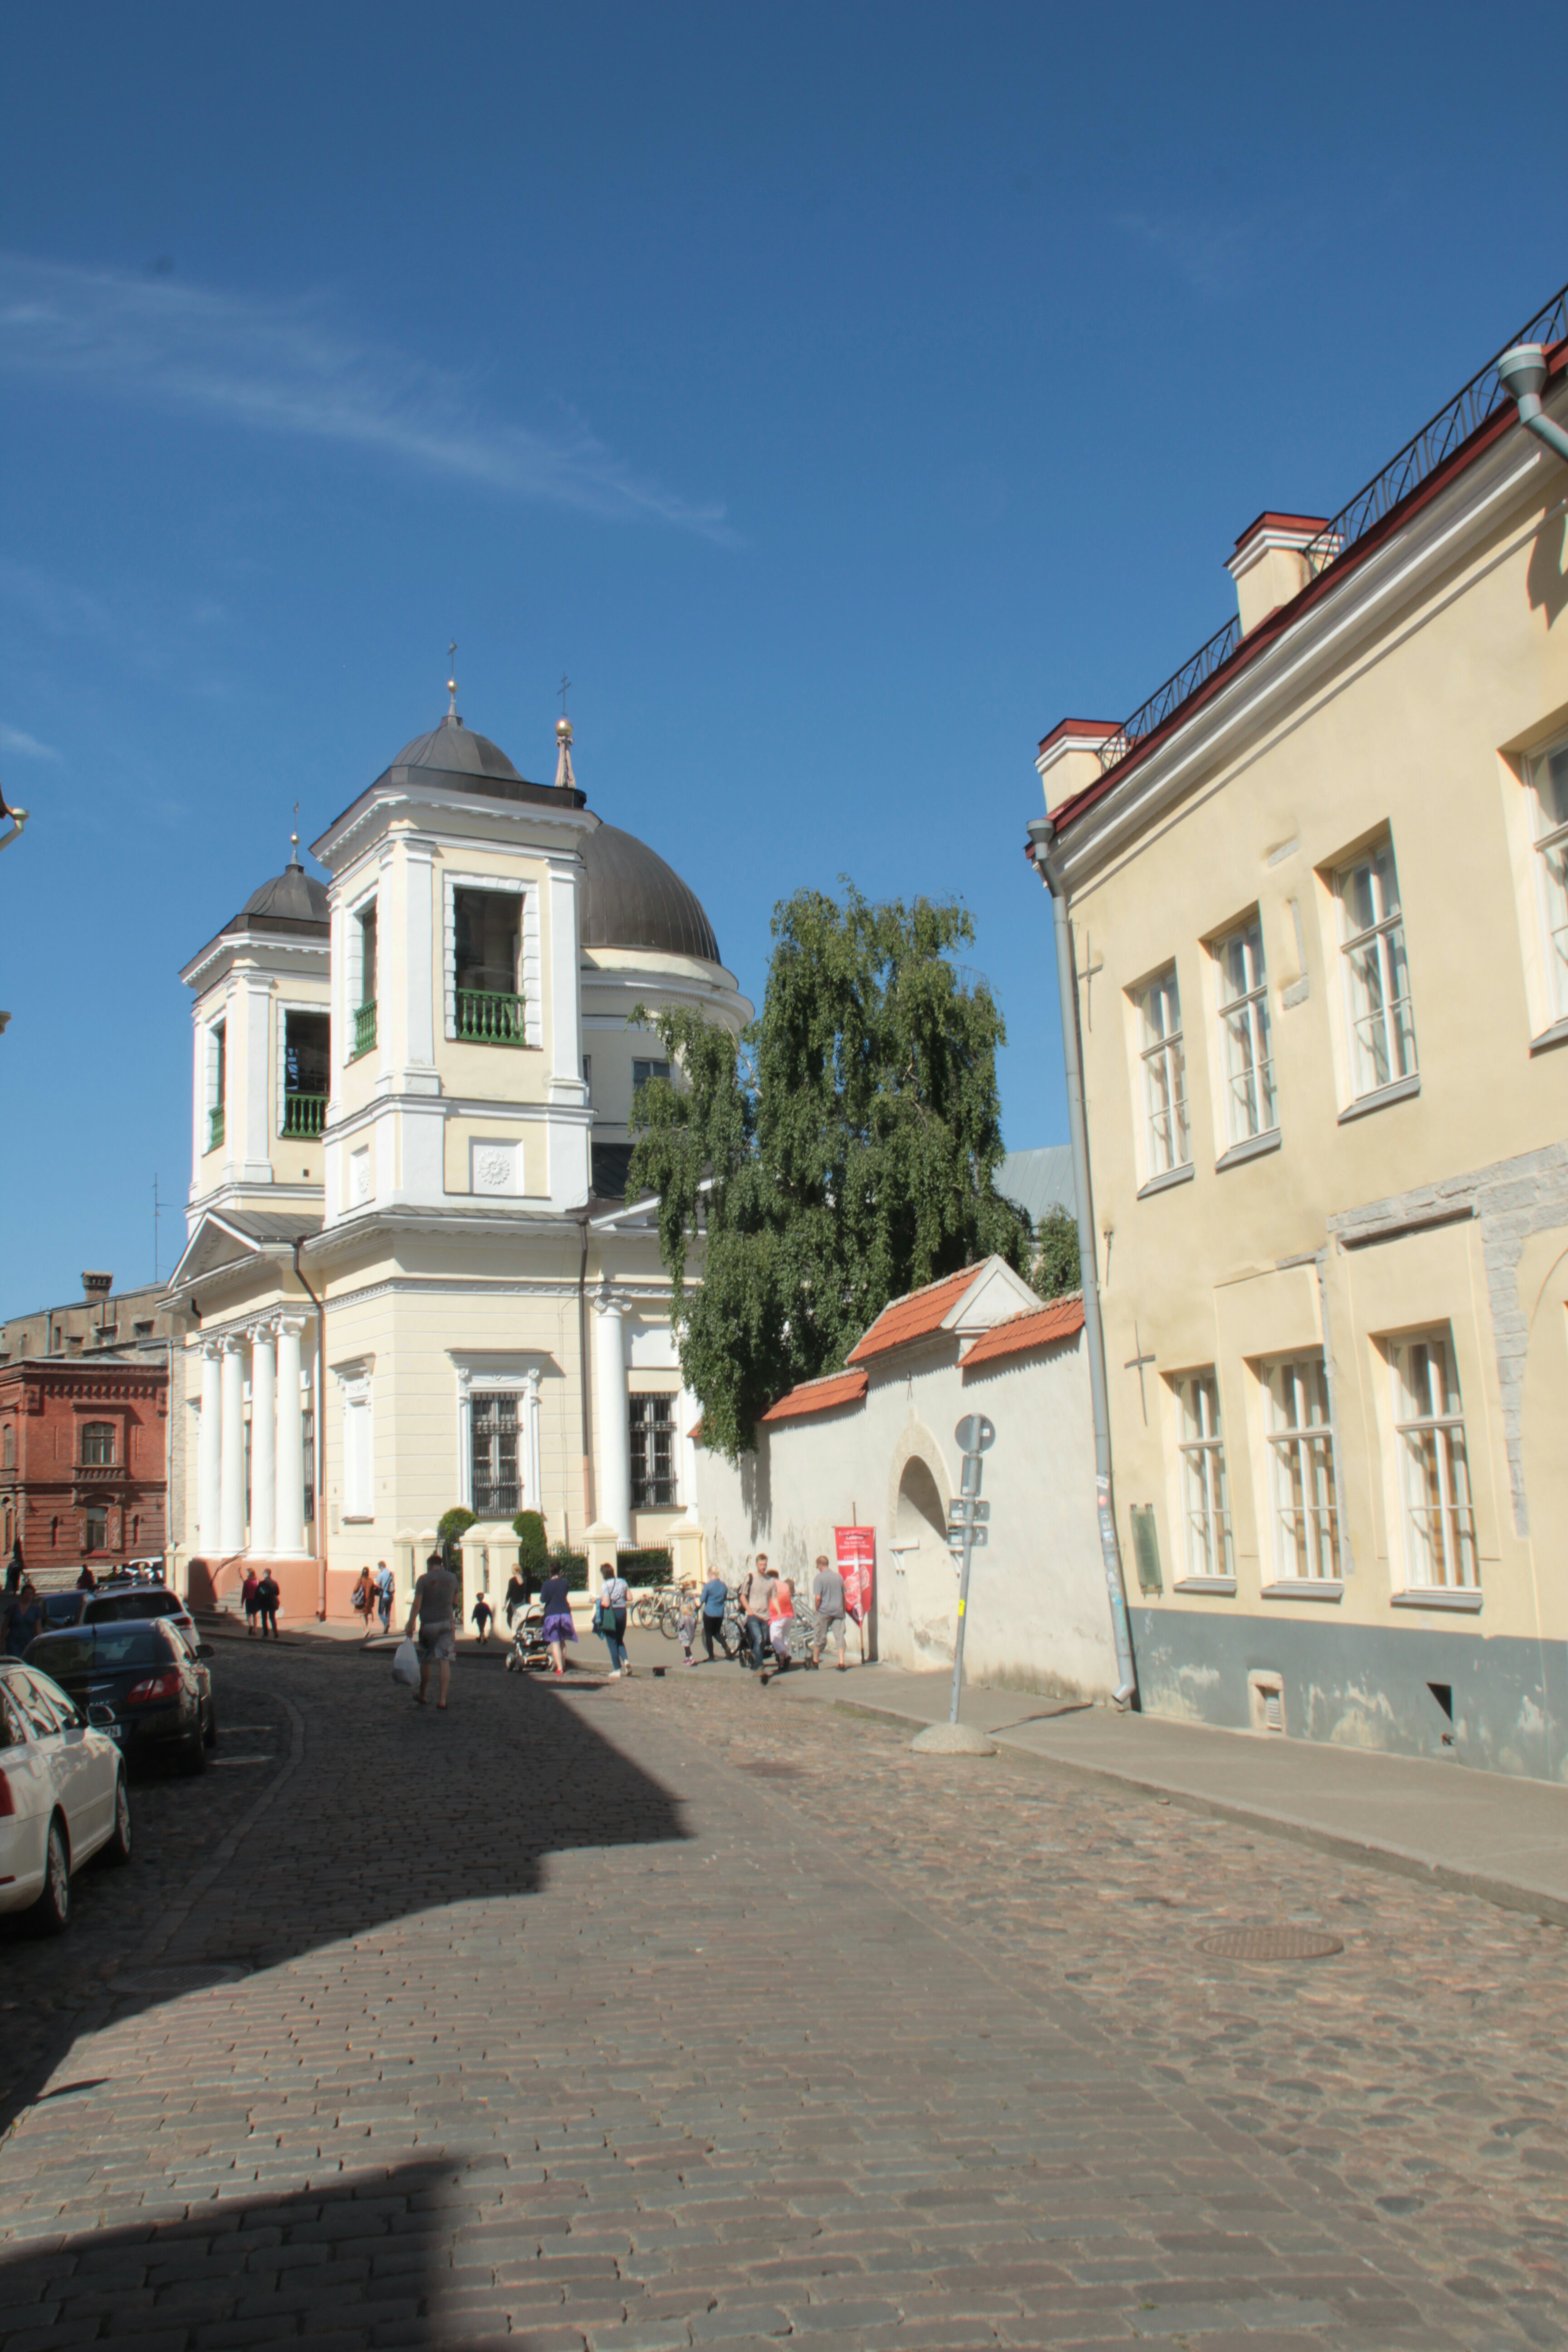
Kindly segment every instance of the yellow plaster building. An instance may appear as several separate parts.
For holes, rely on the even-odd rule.
[[[1213,1724],[1431,1755],[1542,1777],[1568,1779],[1568,492],[1563,296],[1531,324],[1542,358],[1489,366],[1338,519],[1266,513],[1236,544],[1237,618],[1131,721],[1062,722],[1039,747],[1048,820],[1031,828],[1037,862],[1070,919],[1115,1497],[1142,1705]],[[1543,415],[1527,394],[1550,367]]]
[[[738,1031],[750,1017],[696,897],[655,852],[590,811],[573,774],[570,724],[560,721],[556,782],[536,785],[456,713],[401,751],[314,844],[326,885],[293,859],[184,970],[194,1000],[193,1161],[188,1243],[170,1290],[186,1323],[181,1405],[194,1473],[181,1548],[197,1591],[229,1591],[250,1563],[272,1564],[289,1612],[342,1614],[358,1569],[385,1559],[405,1597],[442,1511],[461,1504],[479,1515],[464,1546],[465,1597],[498,1596],[516,1556],[513,1515],[541,1509],[552,1543],[600,1528],[624,1545],[660,1543],[696,1520],[694,1407],[682,1394],[668,1290],[649,1215],[625,1201],[634,1087],[664,1065],[657,1037],[627,1021],[633,1008],[688,1004]]]

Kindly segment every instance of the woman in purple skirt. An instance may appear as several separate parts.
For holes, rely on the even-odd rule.
[[[542,1634],[551,1654],[553,1673],[559,1676],[564,1674],[564,1644],[576,1639],[569,1601],[567,1579],[564,1572],[559,1570],[543,1580],[541,1595],[543,1610]]]

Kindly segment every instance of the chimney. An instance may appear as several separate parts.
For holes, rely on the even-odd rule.
[[[1328,519],[1266,511],[1238,539],[1226,567],[1236,583],[1241,627],[1244,636],[1305,587],[1313,575],[1303,552],[1326,528]]]
[[[1063,803],[1099,780],[1102,771],[1100,755],[1102,745],[1121,734],[1121,723],[1067,719],[1059,722],[1040,743],[1036,764],[1044,788],[1047,814],[1052,814]]]
[[[89,1308],[102,1305],[112,1290],[112,1273],[84,1271],[81,1276],[85,1305]]]

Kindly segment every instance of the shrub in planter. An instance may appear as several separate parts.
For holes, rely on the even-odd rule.
[[[550,1554],[546,1540],[543,1517],[538,1511],[523,1510],[517,1514],[511,1525],[518,1538],[518,1566],[520,1571],[532,1577],[536,1584],[549,1572]]]

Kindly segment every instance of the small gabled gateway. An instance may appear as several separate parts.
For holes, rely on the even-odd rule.
[[[306,872],[295,836],[289,860],[184,969],[193,1001],[193,1160],[188,1244],[170,1288],[189,1326],[177,1412],[190,1463],[181,1550],[202,1567],[193,1587],[226,1592],[250,1564],[273,1564],[289,1612],[342,1613],[360,1566],[385,1559],[405,1592],[442,1512],[459,1504],[478,1515],[464,1553],[468,1589],[504,1584],[519,1509],[542,1510],[552,1543],[602,1525],[622,1543],[660,1541],[695,1512],[694,1461],[650,1209],[625,1199],[635,1089],[668,1067],[655,1035],[629,1023],[634,1007],[691,1006],[738,1032],[750,1016],[695,894],[653,850],[598,817],[574,777],[570,721],[557,722],[555,782],[534,783],[457,714],[455,683],[445,719],[403,749],[313,844],[327,879]]]

